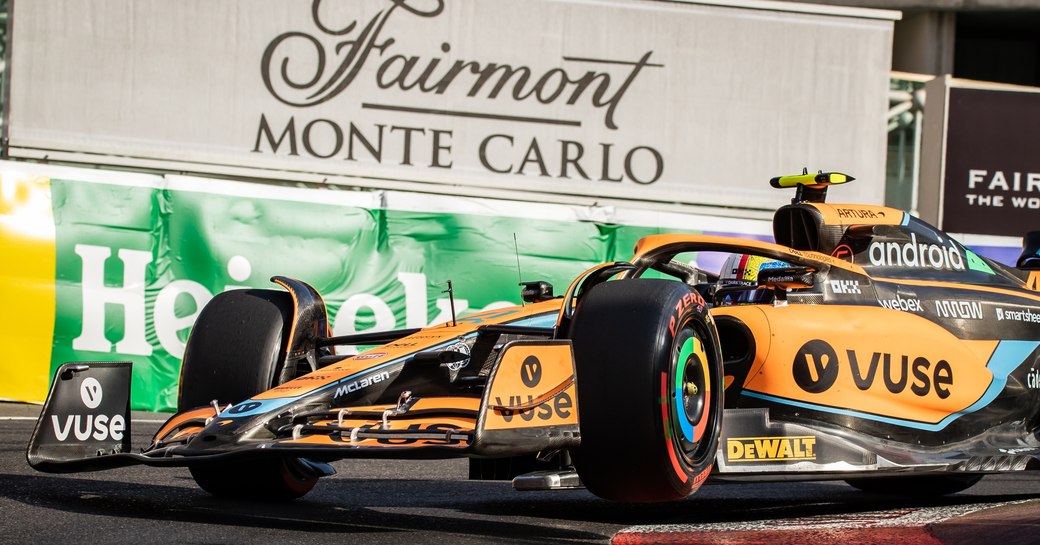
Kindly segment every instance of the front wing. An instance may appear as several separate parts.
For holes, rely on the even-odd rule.
[[[422,397],[403,391],[397,403],[344,407],[332,407],[309,404],[307,398],[260,415],[244,410],[260,404],[249,400],[227,407],[202,407],[174,415],[159,430],[149,446],[134,453],[130,444],[130,362],[65,363],[57,372],[27,452],[28,462],[36,469],[49,472],[69,472],[105,469],[131,465],[184,466],[239,457],[286,456],[324,460],[347,458],[449,458],[465,456],[500,456],[524,454],[575,447],[579,443],[577,394],[570,341],[513,341],[502,351],[481,397],[450,396]]]

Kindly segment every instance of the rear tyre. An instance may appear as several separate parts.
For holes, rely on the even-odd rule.
[[[613,501],[638,502],[674,501],[686,497],[700,486],[712,468],[719,439],[723,402],[720,344],[713,324],[708,318],[703,299],[688,286],[671,280],[635,279],[607,282],[594,287],[578,306],[571,330],[576,362],[581,443],[575,454],[575,466],[585,486],[596,495]]]
[[[965,475],[931,475],[849,479],[845,483],[865,492],[883,495],[920,497],[939,496],[952,494],[966,490],[980,481],[984,475],[963,474]]]
[[[182,411],[210,404],[214,399],[221,407],[248,399],[277,385],[281,362],[285,359],[286,344],[292,325],[294,306],[290,295],[280,291],[251,289],[224,292],[213,298],[201,312],[187,342],[181,370],[178,409]],[[203,490],[220,497],[267,500],[286,500],[301,497],[314,487],[318,479],[304,461],[296,458],[263,458],[204,464],[189,467],[192,476]]]

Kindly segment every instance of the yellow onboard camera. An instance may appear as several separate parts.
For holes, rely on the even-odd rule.
[[[855,180],[854,177],[841,173],[819,171],[815,174],[809,174],[807,167],[802,174],[775,177],[770,180],[770,185],[775,188],[787,188],[796,187],[796,196],[792,199],[792,203],[807,202],[825,202],[828,186],[846,183]]]

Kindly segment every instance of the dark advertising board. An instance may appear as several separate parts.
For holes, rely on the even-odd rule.
[[[950,87],[949,91],[945,163],[942,190],[941,225],[947,232],[1021,237],[1026,231],[1040,229],[1040,112],[1040,92]]]

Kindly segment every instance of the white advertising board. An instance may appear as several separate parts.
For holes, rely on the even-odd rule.
[[[367,181],[392,180],[453,186],[459,194],[490,188],[526,194],[530,201],[544,194],[769,210],[791,196],[768,188],[767,179],[807,168],[847,172],[861,181],[835,190],[835,201],[883,201],[887,91],[894,12],[767,2],[731,4],[630,0],[361,0],[348,2],[293,0],[86,0],[22,0],[14,3],[8,138],[13,158],[72,152],[104,165],[122,161],[181,163],[194,172],[230,165],[259,173],[283,171],[328,175],[331,182],[365,186]]]

